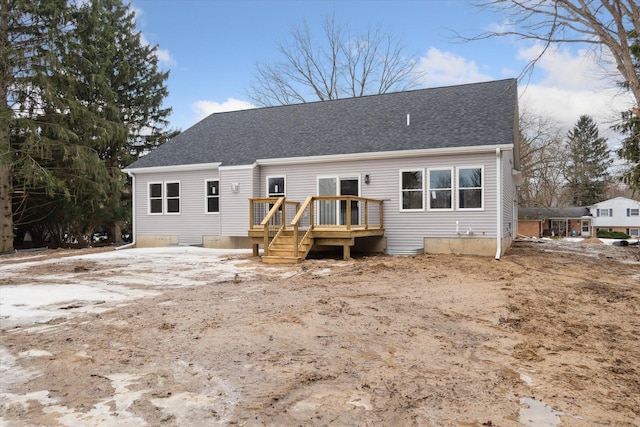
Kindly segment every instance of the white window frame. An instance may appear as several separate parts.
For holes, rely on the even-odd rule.
[[[267,197],[286,197],[286,190],[287,186],[286,184],[287,178],[286,180],[286,175],[269,175],[271,176],[266,176],[266,183],[265,192]],[[277,192],[271,193],[269,191],[269,181],[272,179],[283,179],[283,183],[284,187],[281,192]],[[277,196],[273,196],[270,194],[278,194]]]
[[[408,168],[399,170],[399,210],[402,212],[418,212],[425,211],[425,186],[426,182],[425,176],[425,172],[424,168]],[[422,176],[421,183],[421,189],[403,189],[403,173],[407,172],[420,172]],[[421,208],[405,209],[403,206],[403,196],[405,191],[417,192],[420,191],[421,195]]]
[[[205,184],[204,195],[204,210],[205,214],[218,215],[220,212],[220,180],[212,178],[213,179],[205,179],[204,184]],[[218,211],[213,212],[209,211],[209,199],[216,198],[218,199]],[[210,195],[208,191],[210,182],[217,182],[218,184],[217,188],[218,190],[217,194]]]
[[[600,208],[598,209],[597,210],[597,216],[600,217],[613,217],[613,209],[609,208],[605,208],[605,209]],[[606,215],[603,215],[604,212],[606,212]]]
[[[427,180],[427,189],[426,193],[427,205],[427,209],[430,211],[453,211],[455,204],[455,199],[454,172],[454,167],[446,167],[444,168],[427,168],[426,176]],[[437,171],[449,171],[451,183],[451,187],[447,188],[440,188],[432,189],[431,182],[431,172],[435,172]],[[451,206],[448,208],[439,208],[431,206],[431,199],[432,191],[448,191],[447,190],[451,193]]]
[[[484,166],[476,165],[471,165],[469,166],[460,166],[456,168],[456,174],[455,172],[456,180],[455,191],[456,195],[455,199],[456,201],[455,205],[457,210],[462,211],[485,211],[485,194],[486,178],[484,168]],[[460,207],[460,202],[462,198],[460,196],[460,191],[465,189],[471,190],[478,189],[481,191],[481,206],[472,208],[464,208]],[[468,170],[470,169],[479,169],[481,174],[481,187],[460,187],[460,170]]]
[[[171,181],[165,181],[163,190],[165,214],[168,215],[180,215],[182,206],[181,205],[181,195],[182,191],[181,186],[181,182],[178,180],[173,180]],[[168,194],[167,187],[171,184],[178,184],[178,197],[169,197]],[[169,212],[169,201],[178,199],[178,212]]]
[[[629,208],[627,212],[629,217],[640,216],[640,208]]]
[[[164,202],[164,193],[165,195],[164,182],[160,181],[147,182],[147,202],[148,206],[147,215],[163,215],[165,207]],[[151,197],[152,192],[151,189],[152,185],[160,185],[161,193],[161,197]],[[152,200],[160,200],[161,206],[160,212],[152,212]]]
[[[637,238],[640,237],[640,228],[629,228],[628,230],[629,232],[627,233],[629,236]]]

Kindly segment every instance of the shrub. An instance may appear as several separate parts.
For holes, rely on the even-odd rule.
[[[614,231],[598,230],[597,235],[598,238],[605,238],[622,239],[626,239],[630,238],[630,236],[623,232],[619,231]]]

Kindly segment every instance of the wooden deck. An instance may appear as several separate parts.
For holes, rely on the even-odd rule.
[[[251,224],[248,232],[253,248],[254,257],[259,255],[259,247],[263,246],[263,263],[293,263],[302,261],[315,245],[343,247],[343,259],[349,259],[352,246],[358,238],[384,235],[382,208],[382,201],[351,196],[310,196],[302,203],[288,201],[284,198],[266,198],[250,199]]]

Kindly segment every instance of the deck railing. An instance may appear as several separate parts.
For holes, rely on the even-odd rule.
[[[250,199],[250,230],[262,230],[264,237],[264,253],[268,256],[269,243],[283,230],[293,230],[295,245],[295,254],[297,258],[300,247],[306,236],[315,229],[367,230],[383,228],[383,201],[355,196],[310,196],[302,203],[287,201],[284,197],[278,198],[256,198]]]
[[[283,230],[287,228],[287,224],[291,221],[298,211],[300,203],[292,201],[287,201],[285,197],[277,198],[254,198],[250,199],[250,230],[263,230],[265,254],[268,254],[268,248],[272,240]]]

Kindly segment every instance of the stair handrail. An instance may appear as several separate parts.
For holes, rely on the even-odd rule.
[[[282,218],[286,218],[286,208],[285,197],[279,197],[269,211],[260,224],[263,228],[264,244],[264,255],[268,255],[269,247],[269,223],[274,217],[282,206]],[[279,232],[285,222],[283,219],[283,224],[280,224],[278,231]]]
[[[299,224],[304,215],[306,210],[309,209],[309,214],[310,222],[309,227],[303,239],[309,234],[313,227],[313,216],[314,212],[313,205],[314,196],[308,196],[305,200],[290,224],[292,226],[294,235],[294,256],[297,257],[299,256],[299,248],[301,241],[298,240],[299,236]]]

